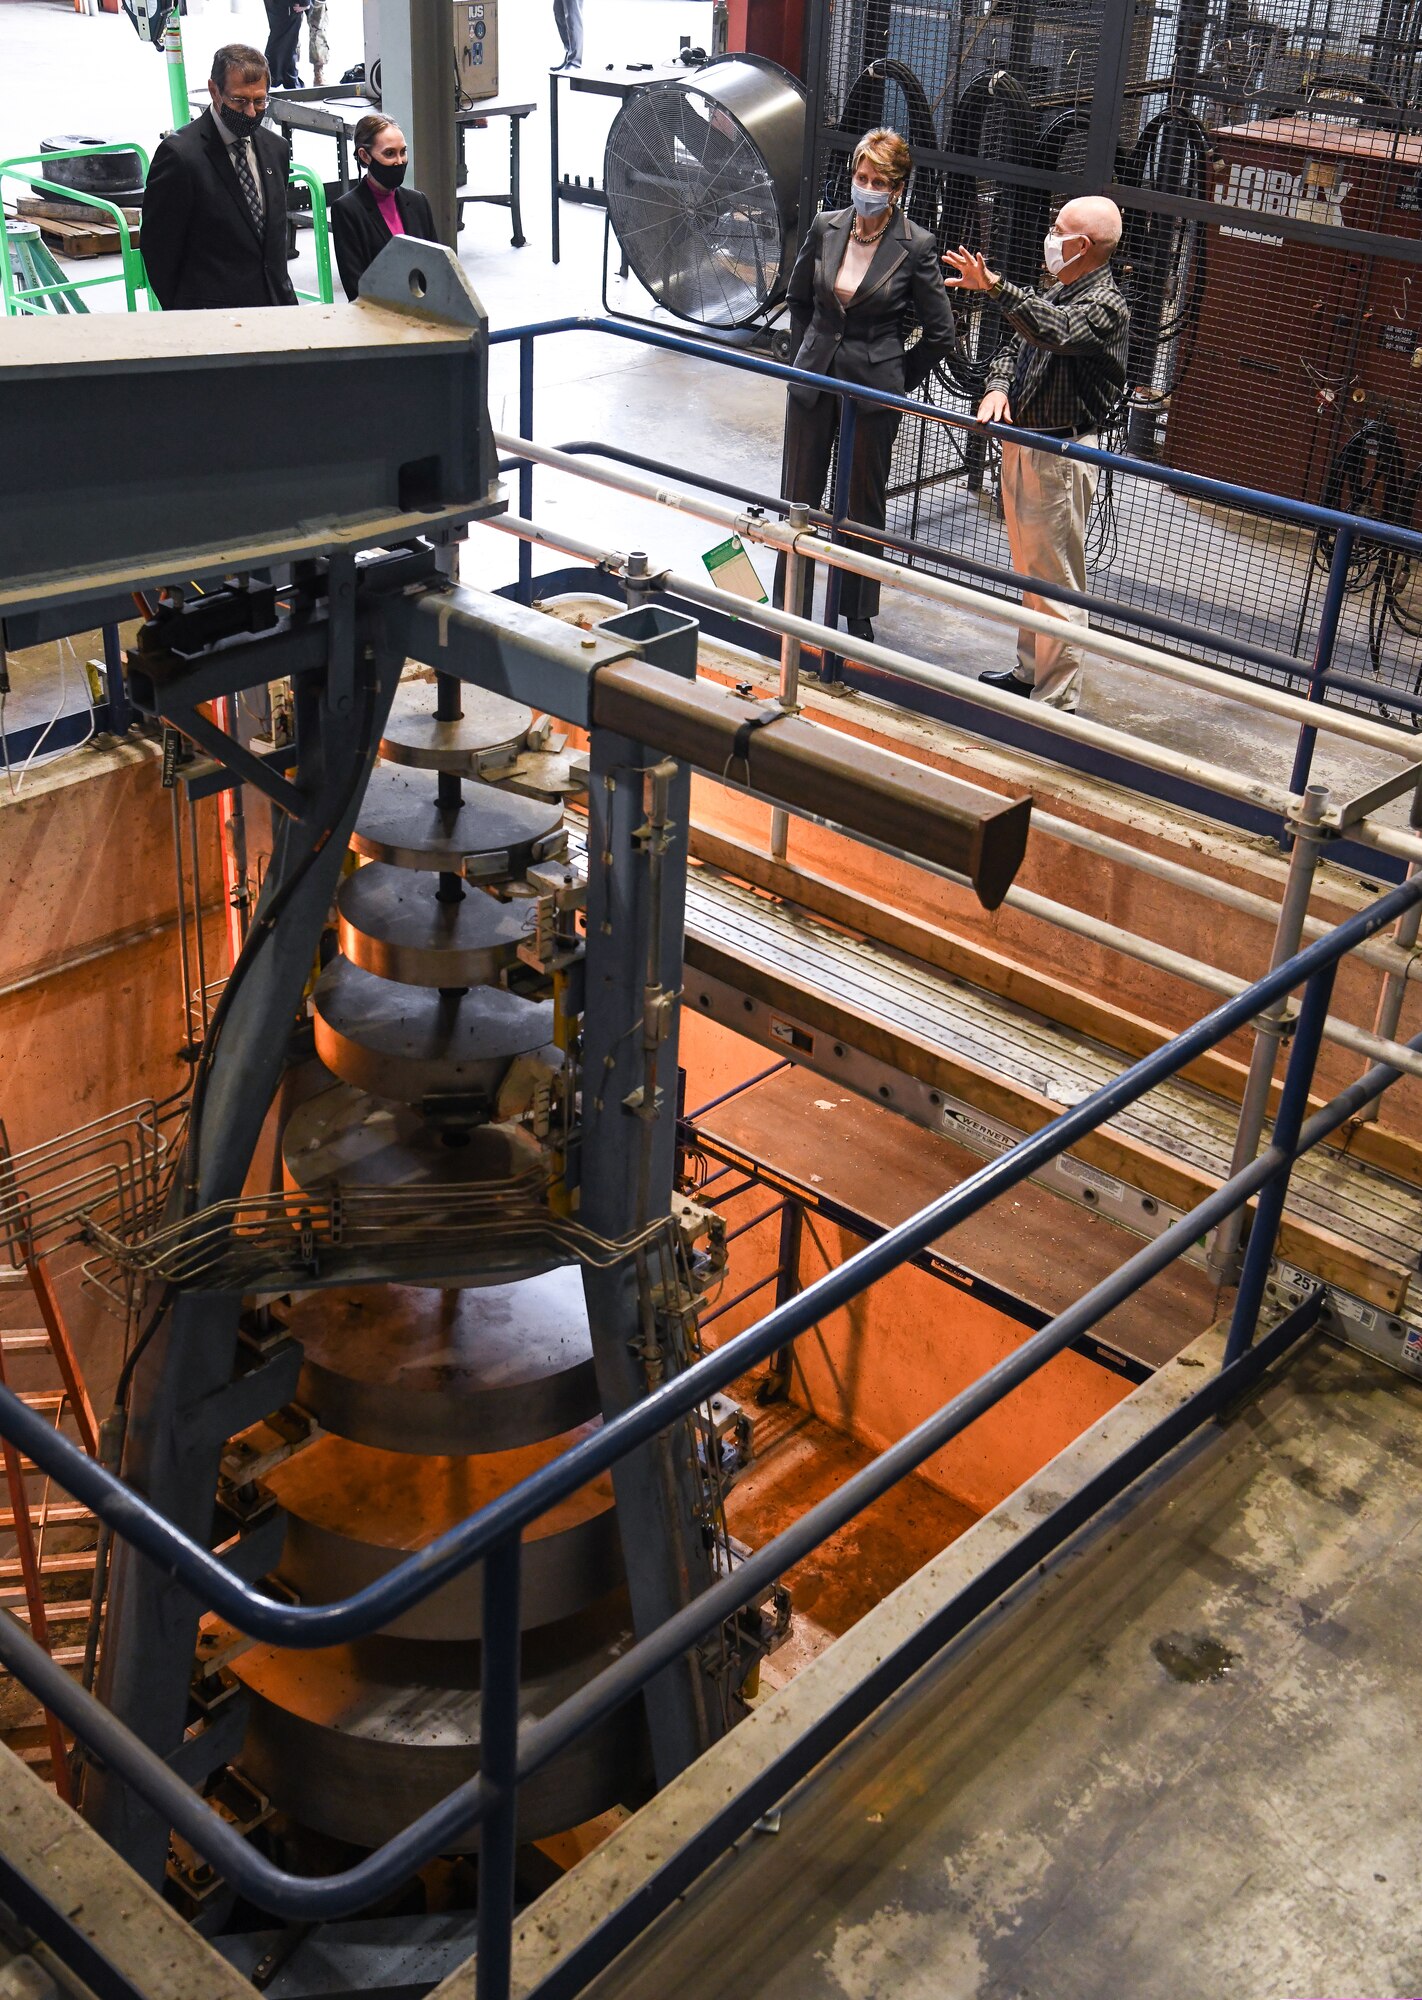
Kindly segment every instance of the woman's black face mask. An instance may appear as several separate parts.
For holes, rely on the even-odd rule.
[[[394,164],[379,162],[372,159],[367,161],[367,170],[371,178],[379,185],[388,190],[398,189],[404,182],[407,170],[407,161]]]

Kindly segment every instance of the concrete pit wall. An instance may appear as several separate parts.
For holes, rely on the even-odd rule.
[[[133,738],[119,745],[93,746],[33,771],[15,797],[0,783],[0,1112],[12,1147],[20,1152],[133,1103],[168,1098],[187,1084],[170,793],[162,789],[157,746]],[[97,1403],[116,1369],[121,1324],[79,1280],[80,1249],[57,1253],[61,1295]],[[209,982],[228,969],[215,805],[199,805],[200,861],[207,912],[204,934]],[[25,1324],[32,1319],[26,1296],[11,1302]]]

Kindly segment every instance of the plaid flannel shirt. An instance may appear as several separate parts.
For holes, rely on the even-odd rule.
[[[1107,265],[1066,285],[1055,284],[1041,295],[1004,280],[994,295],[1016,337],[995,356],[988,371],[987,388],[1007,394],[1013,423],[1024,428],[1080,434],[1097,429],[1117,402],[1125,386],[1130,314]]]

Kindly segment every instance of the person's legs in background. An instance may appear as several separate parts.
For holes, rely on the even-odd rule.
[[[583,0],[553,0],[554,21],[564,45],[564,61],[559,67],[567,68],[581,67],[583,59]]]
[[[308,33],[308,51],[313,73],[313,83],[317,86],[323,85],[325,80],[325,66],[329,58],[329,46],[326,34],[326,22],[327,0],[311,0],[307,15]]]
[[[860,404],[857,408],[855,448],[848,493],[849,517],[869,527],[883,528],[886,518],[886,495],[894,443],[900,423],[899,413]],[[879,581],[841,571],[840,610],[852,637],[873,640],[871,621],[878,613],[880,604]],[[848,537],[849,545],[871,556],[883,556],[882,544]]]
[[[817,508],[821,505],[838,423],[839,398],[822,392],[809,410],[788,398],[781,482],[781,496]],[[811,617],[816,565],[808,561],[803,566],[800,605],[787,607],[804,617]],[[785,558],[778,556],[771,600],[776,607],[784,607]]]
[[[264,52],[267,61],[273,88],[299,88],[300,80],[296,65],[296,54],[303,15],[293,10],[289,0],[264,0],[269,29],[269,33]]]
[[[1096,468],[1064,457],[1006,443],[1002,445],[1001,487],[1005,521],[1013,565],[1017,572],[1081,592],[1086,590],[1085,534],[1098,477]],[[1070,627],[1085,628],[1089,623],[1086,610],[1024,591],[1024,607],[1060,619],[1065,629],[1061,640],[1019,627],[1017,678],[1031,687],[1032,699],[1070,711],[1078,706],[1085,663],[1080,648],[1071,642]]]

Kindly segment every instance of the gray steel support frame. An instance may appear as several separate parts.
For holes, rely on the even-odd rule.
[[[188,1138],[196,1207],[240,1195],[286,1060],[290,1033],[404,659],[384,646],[373,618],[362,632],[337,611],[332,622],[333,642],[354,650],[354,661],[332,659],[326,680],[311,675],[297,682],[299,759],[294,777],[306,809],[282,827],[214,1055],[198,1121]],[[135,1373],[123,1473],[163,1514],[197,1538],[211,1536],[222,1448],[233,1425],[226,1395],[236,1361],[240,1297],[194,1292],[180,1295]],[[155,1751],[170,1757],[183,1740],[201,1604],[120,1540],[116,1544],[98,1692],[108,1707]],[[169,1829],[107,1771],[90,1770],[83,1805],[89,1820],[150,1884],[163,1879]],[[251,648],[253,685],[264,679],[259,640]]]
[[[437,538],[501,508],[487,399],[487,319],[453,253],[407,237],[388,242],[363,276],[360,302],[302,314],[218,312],[145,316],[36,317],[8,322],[0,357],[0,428],[8,466],[27,470],[0,485],[0,618],[27,617],[122,595],[265,567],[394,546],[423,533]],[[260,382],[263,402],[285,414],[265,435],[259,461],[237,478],[208,440],[229,413],[237,380]],[[97,505],[94,495],[123,492],[123,507]],[[445,72],[450,60],[449,0],[444,0]],[[165,414],[161,437],[151,421],[155,407]]]
[[[601,729],[592,734],[589,800],[586,996],[584,1023],[580,1220],[606,1238],[623,1238],[670,1209],[676,1142],[677,1002],[681,980],[690,797],[690,770],[664,766],[657,749]],[[616,1467],[614,1481],[636,1630],[646,1635],[710,1585],[714,1572],[693,1433],[684,1423]],[[644,1322],[638,1259],[627,1258],[609,1270],[586,1269],[584,1276],[602,1409],[611,1418],[642,1398],[678,1361]],[[657,1783],[666,1785],[724,1732],[727,1691],[700,1654],[689,1654],[649,1685],[646,1700]],[[697,628],[692,620],[659,607],[641,607],[607,620],[600,630],[638,641],[649,659],[691,678],[695,675]],[[658,835],[651,797],[659,782],[667,824]],[[649,1026],[648,1015],[659,1008],[661,1025]],[[649,1075],[648,1050],[655,1044],[654,1071]]]

